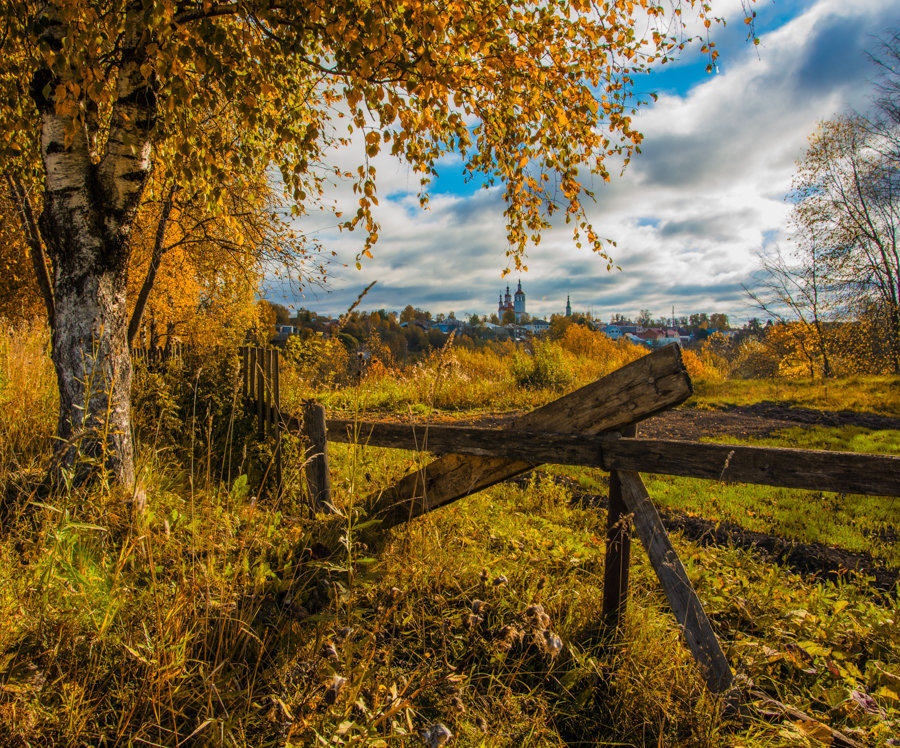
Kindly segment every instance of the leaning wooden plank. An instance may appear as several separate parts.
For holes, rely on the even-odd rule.
[[[733,674],[694,589],[639,475],[633,472],[617,471],[623,500],[632,514],[636,532],[646,551],[689,648],[700,667],[709,689],[715,693],[725,693],[733,686]]]
[[[594,434],[624,427],[686,400],[693,392],[678,346],[669,346],[636,361],[574,392],[514,420],[509,427],[526,430]],[[536,464],[530,461],[451,454],[440,458],[421,469],[408,475],[377,498],[383,525],[390,526],[403,522],[533,468]]]

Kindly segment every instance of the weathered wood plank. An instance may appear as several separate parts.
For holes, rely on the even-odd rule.
[[[260,439],[265,438],[265,382],[263,350],[257,352],[255,372],[256,386],[255,400],[258,428],[258,435]]]
[[[256,375],[257,357],[258,349],[252,346],[249,350],[248,378],[249,384],[249,397],[255,404],[256,394]]]
[[[598,467],[607,470],[625,470],[790,488],[900,497],[900,457],[888,455],[703,443],[686,441],[620,438],[610,435],[578,435],[531,431],[414,424],[390,423],[328,419],[328,439],[340,442],[354,441],[372,446],[424,451],[436,454],[464,454],[524,461],[534,464],[546,463]]]
[[[556,459],[559,455],[576,460],[564,463],[602,467],[599,451],[606,443],[601,437],[506,429],[420,424],[361,421],[334,418],[327,421],[328,437],[330,441],[426,452],[437,455],[462,454],[534,462],[560,462]],[[289,421],[289,428],[295,427],[299,422]]]
[[[574,392],[514,420],[510,427],[517,429],[592,434],[622,428],[686,400],[693,392],[678,346],[669,346],[644,357]],[[410,474],[378,497],[383,527],[398,524],[533,468],[536,463],[524,460],[449,454]]]
[[[623,501],[632,514],[636,532],[646,551],[689,648],[700,667],[709,689],[715,693],[724,693],[733,686],[733,673],[693,587],[639,475],[628,471],[618,471]]]
[[[618,471],[612,471],[609,480],[609,493],[604,568],[603,617],[604,624],[610,632],[615,633],[619,628],[627,606],[630,564],[631,536],[631,519],[622,496],[621,482]],[[637,425],[622,430],[623,436],[634,437],[637,431]]]
[[[900,456],[768,447],[712,444],[661,440],[621,439],[608,442],[603,448],[603,460],[607,469],[613,469],[665,474],[733,482],[848,493],[889,496],[900,496]]]
[[[303,402],[303,430],[308,442],[306,453],[306,469],[307,484],[312,505],[315,510],[320,512],[329,511],[331,500],[331,480],[327,450],[325,410],[323,406],[313,400]]]
[[[248,380],[249,358],[249,350],[247,346],[240,347],[241,365],[242,393],[242,399],[246,400],[249,394]]]
[[[283,479],[282,438],[280,396],[280,352],[276,349],[272,350],[272,409],[271,413],[275,435],[275,464],[277,491],[279,498],[284,488]]]
[[[264,434],[266,438],[272,436],[272,389],[271,385],[272,379],[272,349],[264,349],[261,351],[262,359],[262,374],[263,390],[262,409],[261,414],[264,426]]]

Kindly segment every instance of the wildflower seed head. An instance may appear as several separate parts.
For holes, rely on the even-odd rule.
[[[462,621],[463,627],[467,630],[472,630],[479,626],[484,620],[481,616],[469,613],[470,614],[463,614]]]
[[[441,748],[449,742],[453,735],[446,726],[441,723],[436,723],[420,731],[420,735],[424,744],[429,748]]]
[[[519,629],[512,625],[506,625],[499,631],[498,645],[501,650],[508,651],[523,641],[524,633]]]
[[[553,658],[559,655],[563,647],[563,643],[560,637],[556,634],[548,630],[544,630],[543,632],[547,653]]]
[[[324,699],[326,703],[330,705],[335,703],[341,691],[347,683],[347,679],[339,675],[335,674],[332,679],[327,688]]]
[[[343,641],[350,638],[354,632],[354,628],[350,627],[346,627],[339,630],[335,635],[335,639],[339,641]]]
[[[525,616],[530,618],[535,617],[544,612],[543,606],[539,603],[530,605],[526,608],[525,612]]]

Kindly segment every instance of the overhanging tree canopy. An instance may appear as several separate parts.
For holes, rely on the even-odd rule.
[[[36,268],[51,268],[42,285],[53,332],[53,356],[59,381],[62,465],[74,465],[81,454],[104,464],[126,483],[133,477],[129,420],[130,359],[128,355],[126,282],[132,230],[151,171],[159,168],[209,212],[224,211],[218,184],[232,173],[277,168],[300,213],[339,171],[326,166],[329,147],[363,131],[367,159],[350,176],[359,195],[359,210],[344,225],[366,230],[365,255],[377,237],[375,172],[368,159],[387,147],[427,177],[441,153],[459,151],[468,170],[504,185],[510,261],[519,264],[528,241],[537,241],[557,210],[573,225],[576,240],[602,252],[602,244],[583,211],[585,171],[609,179],[608,157],[621,153],[627,160],[642,138],[633,127],[632,77],[684,44],[680,7],[666,17],[662,7],[646,0],[521,2],[384,2],[377,0],[271,0],[179,2],[172,0],[0,0],[4,28],[0,40],[0,158],[23,217]],[[708,3],[685,0],[709,27]]]

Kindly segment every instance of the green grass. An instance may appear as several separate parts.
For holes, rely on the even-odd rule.
[[[870,552],[878,562],[893,568],[900,568],[900,549],[892,539],[900,521],[900,499],[889,497],[873,497],[721,483],[663,476],[644,475],[648,491],[658,505],[714,521],[730,521],[748,530],[772,534],[806,543],[822,543],[855,552]]]
[[[900,416],[900,376],[858,376],[833,380],[783,379],[777,378],[769,380],[694,380],[695,394],[687,404],[695,407],[716,409],[730,405],[737,406],[750,405],[764,401],[774,401],[798,406],[829,410],[848,410]]]
[[[620,636],[613,641],[601,626],[606,514],[574,504],[566,488],[538,477],[525,486],[502,484],[385,533],[372,518],[371,498],[429,456],[343,444],[330,446],[336,515],[313,515],[306,506],[300,444],[285,438],[285,489],[279,496],[262,484],[271,450],[240,430],[247,425],[223,397],[200,410],[208,435],[232,425],[228,470],[215,468],[217,440],[199,437],[174,397],[166,401],[165,433],[142,427],[139,468],[148,511],[134,518],[120,492],[95,485],[47,495],[21,467],[42,464],[52,428],[52,380],[36,345],[17,349],[6,341],[4,393],[31,383],[33,418],[25,428],[12,420],[27,413],[0,408],[0,426],[16,440],[14,449],[2,444],[4,497],[0,512],[0,746],[307,746],[312,745],[419,746],[419,731],[440,721],[453,732],[453,746],[663,745],[696,747],[814,745],[795,723],[763,720],[730,721],[704,687],[643,552],[634,546],[629,605]],[[896,598],[878,597],[864,582],[812,584],[740,550],[702,548],[674,534],[673,542],[736,671],[775,696],[875,747],[900,732],[900,611]],[[819,533],[818,515],[838,522],[830,531],[844,546],[856,543],[894,563],[867,533],[897,514],[895,505],[864,504],[861,497],[819,497],[830,510],[809,512],[809,496],[647,476],[651,495],[699,514],[729,513],[798,533]],[[895,435],[844,429],[778,434],[777,443],[889,451]],[[407,399],[406,407],[431,414],[455,412],[438,398]],[[564,469],[593,491],[606,492],[605,473]],[[158,380],[141,413],[152,425],[160,397],[170,385]],[[509,393],[509,404],[556,396],[549,390]],[[199,380],[181,399],[205,404],[206,390]],[[361,398],[344,389],[345,407],[358,409]],[[559,637],[562,648],[549,649],[544,629]],[[477,414],[489,401],[456,411]]]
[[[885,454],[900,454],[900,430],[874,430],[853,426],[829,427],[815,426],[813,427],[795,427],[779,430],[769,438],[755,438],[743,443],[770,446],[789,447],[803,449],[844,451],[851,452]],[[723,438],[712,441],[726,442],[730,440]]]

